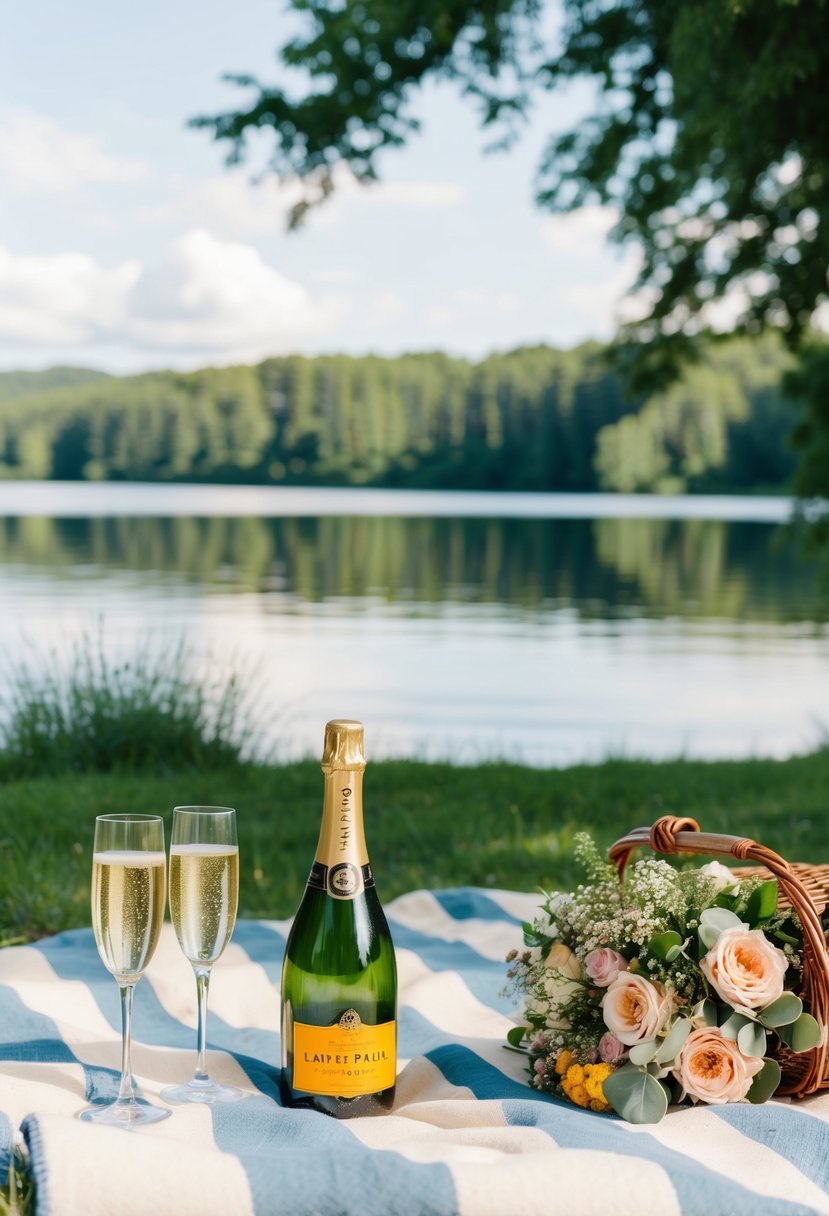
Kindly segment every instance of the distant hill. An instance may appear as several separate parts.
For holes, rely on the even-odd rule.
[[[740,338],[710,345],[674,386],[645,398],[630,398],[596,342],[563,352],[546,346],[525,347],[475,362],[435,352],[395,357],[283,356],[255,365],[111,377],[77,367],[0,375],[0,479],[183,481],[541,491],[700,492],[754,492],[785,489],[796,462],[788,437],[799,415],[782,382],[792,358],[771,334],[763,339]]]
[[[77,367],[55,367],[41,371],[18,371],[0,372],[0,402],[6,402],[27,395],[83,385],[109,377],[107,373],[93,369]]]

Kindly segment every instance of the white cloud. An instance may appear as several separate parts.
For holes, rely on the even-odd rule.
[[[287,348],[299,339],[328,325],[333,317],[313,301],[305,288],[291,281],[267,264],[259,251],[250,245],[219,241],[203,229],[193,229],[174,242],[161,264],[144,273],[133,291],[130,306],[133,334],[143,344],[158,349],[184,348],[193,351],[237,351],[238,357],[251,358]]]
[[[106,152],[99,136],[65,131],[50,117],[26,109],[8,111],[0,121],[0,171],[19,189],[26,191],[72,191],[93,184],[126,184],[148,180],[152,175],[151,167],[144,161],[136,158],[113,156]]]
[[[69,252],[51,256],[14,256],[0,245],[0,345],[23,344],[71,344],[84,341],[94,332],[115,328],[124,323],[126,299],[140,274],[140,265],[132,259],[113,269],[101,268],[87,255]]]
[[[337,307],[329,301],[318,302],[299,284],[292,282],[267,263],[257,249],[245,244],[218,241],[204,230],[193,229],[171,244],[157,263],[145,268],[133,259],[111,269],[101,267],[85,254],[67,253],[46,257],[17,257],[0,247],[0,347],[71,347],[74,356],[83,357],[84,347],[119,346],[161,356],[163,361],[181,364],[195,357],[220,361],[249,361],[292,348],[305,339],[324,333],[336,319]]]

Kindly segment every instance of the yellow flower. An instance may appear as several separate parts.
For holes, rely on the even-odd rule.
[[[599,1112],[606,1112],[611,1108],[605,1099],[602,1086],[604,1081],[613,1071],[612,1066],[606,1063],[587,1064],[583,1065],[573,1061],[573,1053],[564,1049],[558,1056],[555,1067],[556,1072],[561,1078],[561,1088],[565,1096],[572,1102],[580,1107]]]
[[[568,1068],[565,1075],[563,1084],[572,1086],[577,1085],[583,1085],[585,1078],[585,1071],[583,1066],[577,1063],[573,1063]]]
[[[573,1060],[573,1053],[567,1050],[563,1050],[556,1059],[555,1070],[558,1076],[563,1076]]]
[[[584,1108],[588,1107],[590,1100],[586,1090],[583,1085],[578,1084],[573,1086],[565,1091],[569,1099],[575,1104]]]
[[[603,1091],[603,1083],[613,1070],[609,1063],[598,1063],[585,1066],[585,1079],[584,1084],[591,1101],[599,1102],[605,1110],[607,1106]]]

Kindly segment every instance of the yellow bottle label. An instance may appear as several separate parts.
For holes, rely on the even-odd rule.
[[[338,1023],[323,1027],[295,1022],[293,1028],[293,1088],[311,1094],[351,1098],[388,1089],[396,1083],[396,1021],[375,1025],[363,1024],[355,1010],[349,1009],[344,1012]]]

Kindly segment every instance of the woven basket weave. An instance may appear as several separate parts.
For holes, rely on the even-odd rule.
[[[829,954],[821,918],[829,898],[829,865],[792,864],[764,846],[748,838],[705,833],[693,819],[664,816],[649,827],[635,828],[612,846],[609,855],[621,878],[633,850],[644,845],[661,854],[691,853],[731,857],[756,864],[734,868],[738,876],[757,875],[777,878],[779,886],[779,907],[795,909],[803,929],[803,973],[799,993],[807,1010],[815,1017],[823,1032],[820,1045],[812,1051],[796,1054],[781,1046],[776,1056],[783,1072],[778,1094],[800,1098],[829,1087],[829,1046],[827,1031],[829,1024]]]

